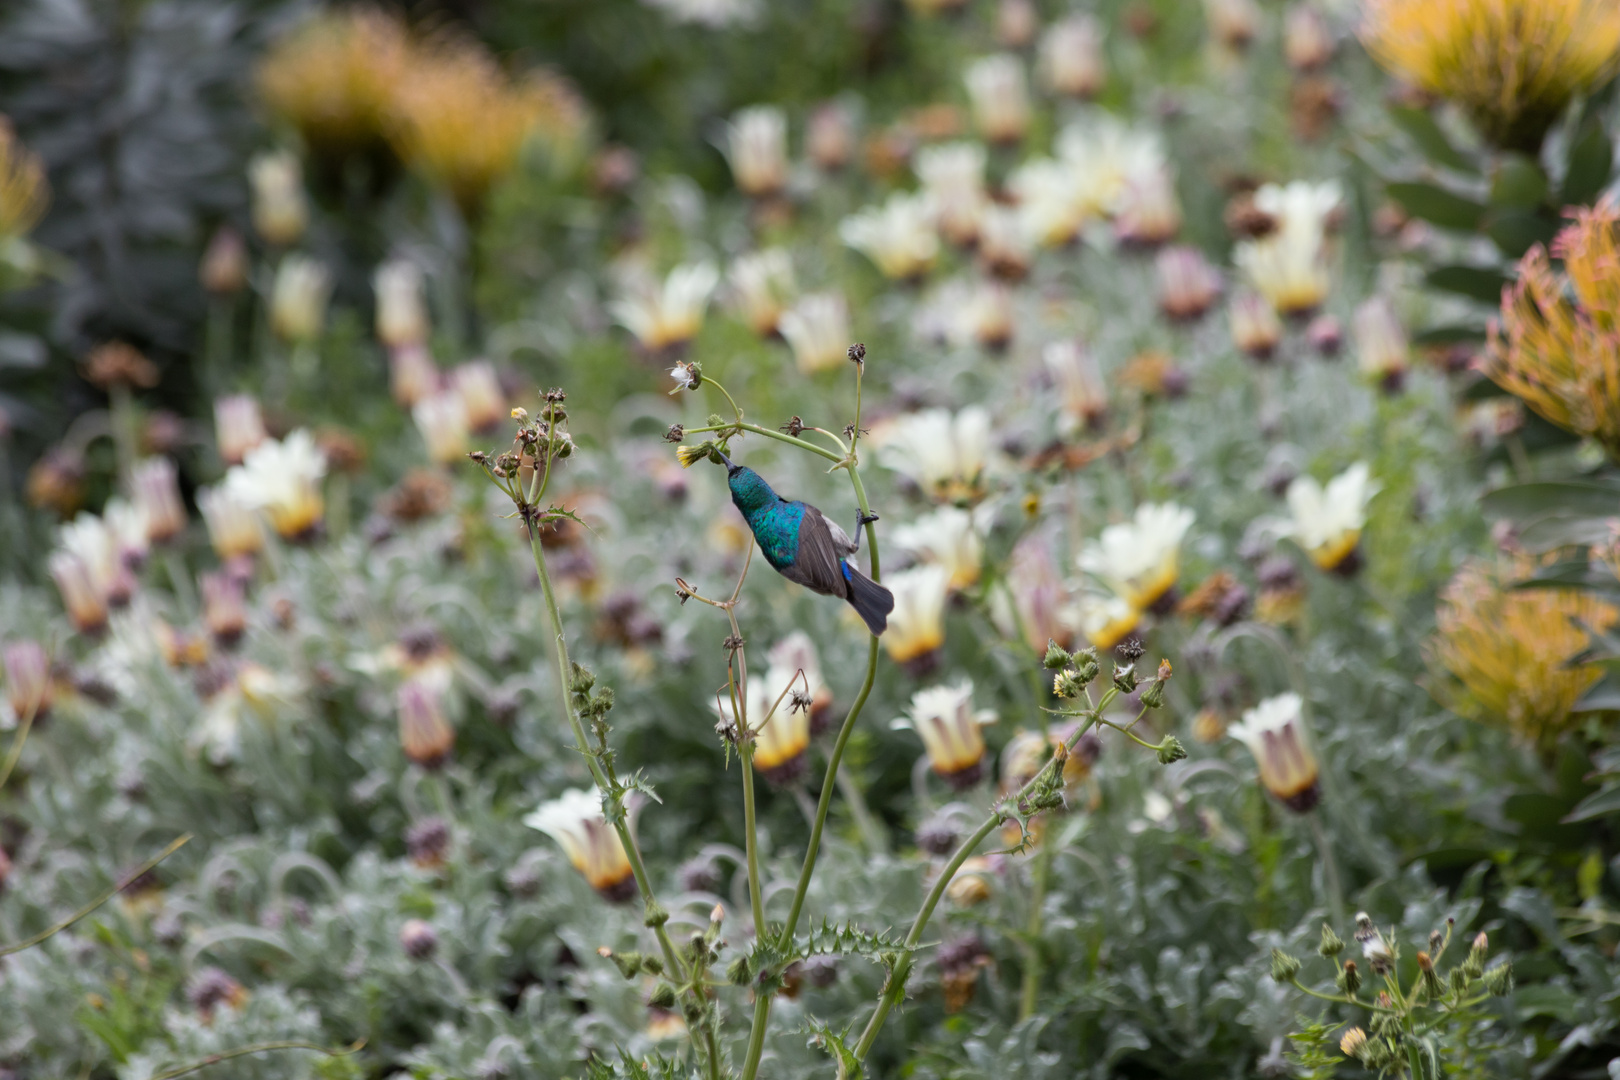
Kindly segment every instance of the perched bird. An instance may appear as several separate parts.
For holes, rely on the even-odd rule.
[[[878,518],[858,511],[854,541],[817,509],[801,501],[782,499],[755,470],[735,464],[722,453],[728,472],[728,484],[735,505],[743,515],[767,561],[786,578],[821,594],[847,599],[874,635],[882,635],[895,602],[890,591],[851,566],[844,558],[858,552],[861,526]]]

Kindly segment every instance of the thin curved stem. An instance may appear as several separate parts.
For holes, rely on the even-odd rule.
[[[0,790],[3,790],[18,761],[29,734],[38,709],[37,700],[23,717],[13,738],[12,744],[3,764],[0,764]]]
[[[913,922],[904,943],[905,951],[895,965],[875,1009],[854,1050],[857,1059],[864,1061],[892,1008],[902,1000],[916,948],[936,907],[956,873],[977,848],[1006,818],[1000,805],[1016,805],[1049,779],[1053,771],[1062,768],[1056,754],[1014,795],[1004,800],[956,850],[938,876]],[[1065,743],[1065,750],[1072,751],[1100,717],[1118,691],[1110,688],[1098,705],[1087,712],[1085,720]]]
[[[342,1057],[357,1053],[365,1044],[366,1040],[362,1039],[345,1048],[335,1049],[308,1042],[292,1040],[257,1043],[210,1055],[195,1062],[153,1075],[149,1080],[170,1080],[196,1072],[215,1064],[239,1057],[276,1050],[299,1049],[315,1051],[329,1057]]]
[[[79,909],[65,919],[31,937],[10,945],[0,946],[0,958],[25,950],[70,927],[93,912],[123,889],[132,881],[151,870],[193,838],[189,832],[171,842],[165,849],[127,875],[110,889],[105,891],[90,903]]]

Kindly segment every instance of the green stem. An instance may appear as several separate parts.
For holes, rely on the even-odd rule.
[[[32,724],[38,711],[37,702],[21,719],[10,749],[0,769],[0,790],[3,790],[18,761],[31,729]]]
[[[871,1017],[854,1050],[857,1059],[864,1061],[893,1007],[902,1000],[914,954],[933,912],[956,873],[977,848],[1005,819],[999,807],[992,811],[978,829],[961,844],[941,871],[913,922],[904,943],[905,951],[895,965]],[[1085,720],[1065,743],[1067,751],[1073,751],[1085,733],[1094,725],[1117,691],[1110,689],[1099,705],[1088,713]],[[1048,779],[1051,772],[1060,767],[1055,756],[1014,795],[1002,803],[1015,805]]]
[[[25,950],[66,929],[93,912],[109,900],[134,880],[152,869],[192,839],[192,834],[188,833],[171,842],[165,849],[127,875],[111,888],[105,891],[90,903],[82,907],[65,919],[31,937],[9,945],[0,946],[0,958]]]
[[[745,834],[746,858],[751,907],[754,920],[756,937],[764,938],[766,927],[761,886],[757,845],[757,824],[752,761],[753,757],[752,749],[745,745],[741,751],[745,820]]]
[[[748,1045],[742,1073],[743,1080],[754,1080],[762,1054],[773,994],[759,991],[756,995]]]
[[[818,455],[828,460],[841,464],[845,459],[831,450],[772,429],[748,422],[738,422],[725,424],[686,429],[686,434],[698,434],[744,430],[748,431],[781,441]]]
[[[128,386],[120,382],[112,385],[109,391],[112,433],[117,451],[117,461],[116,466],[121,488],[127,495],[132,493],[132,469],[139,452],[139,435],[133,400]]]
[[[1039,940],[1042,928],[1044,900],[1047,891],[1052,845],[1056,838],[1048,834],[1036,848],[1034,863],[1031,869],[1032,877],[1031,906],[1026,932],[1026,944],[1027,960],[1022,982],[1019,1016],[1020,1023],[1033,1015],[1037,1004],[1042,968],[1041,950]],[[1047,828],[1049,834],[1056,830]]]
[[[1337,865],[1328,836],[1318,814],[1312,812],[1309,816],[1312,830],[1324,866],[1324,882],[1328,895],[1329,903],[1335,922],[1341,926],[1346,923],[1344,896]]]
[[[292,1040],[257,1043],[210,1055],[195,1062],[153,1075],[151,1080],[172,1080],[201,1070],[209,1066],[235,1058],[269,1051],[295,1049],[315,1051],[329,1057],[342,1057],[358,1052],[365,1043],[364,1039],[346,1048],[336,1049],[312,1043]]]

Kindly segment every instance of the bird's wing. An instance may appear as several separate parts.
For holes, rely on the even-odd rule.
[[[829,532],[835,550],[841,555],[853,554],[856,549],[856,544],[837,524],[823,517],[823,521]]]
[[[793,563],[782,571],[784,576],[818,593],[842,597],[846,596],[848,587],[841,570],[841,554],[835,547],[828,523],[820,512],[813,507],[805,505],[799,530],[798,549]]]

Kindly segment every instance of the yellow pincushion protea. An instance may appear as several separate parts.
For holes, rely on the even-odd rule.
[[[1451,678],[1437,680],[1434,693],[1448,707],[1469,718],[1505,728],[1524,741],[1546,746],[1571,725],[1571,711],[1580,697],[1601,675],[1601,667],[1591,664],[1570,665],[1570,659],[1589,645],[1590,631],[1611,627],[1620,612],[1588,593],[1567,589],[1512,589],[1507,586],[1533,569],[1527,560],[1497,565],[1479,562],[1464,567],[1442,593],[1437,614],[1437,634],[1428,651],[1431,661]]]
[[[1610,0],[1367,0],[1361,36],[1370,53],[1391,72],[1425,90],[1454,101],[1468,111],[1484,135],[1499,146],[1533,150],[1569,99],[1612,74],[1620,57],[1620,8]]]
[[[569,84],[553,73],[536,70],[517,82],[509,79],[479,45],[448,37],[418,51],[416,62],[395,99],[396,121],[391,136],[401,157],[430,180],[448,190],[465,214],[477,214],[493,184],[512,170],[526,141],[539,137],[558,150],[572,145],[582,136],[585,123],[584,105]]]
[[[375,9],[358,8],[319,14],[274,44],[258,71],[258,90],[266,106],[278,117],[296,128],[312,152],[321,157],[340,157],[384,145],[397,93],[412,66],[412,48],[406,29],[398,18]]]
[[[37,156],[23,147],[5,118],[0,115],[0,242],[26,235],[42,217],[49,202],[49,190],[43,165]]]
[[[1534,247],[1519,264],[1517,283],[1503,295],[1500,325],[1494,325],[1484,368],[1490,377],[1551,423],[1600,442],[1614,458],[1620,459],[1620,235],[1620,204],[1608,196],[1591,208],[1581,210],[1553,242],[1552,255],[1564,261],[1564,275],[1554,271],[1544,248]]]

